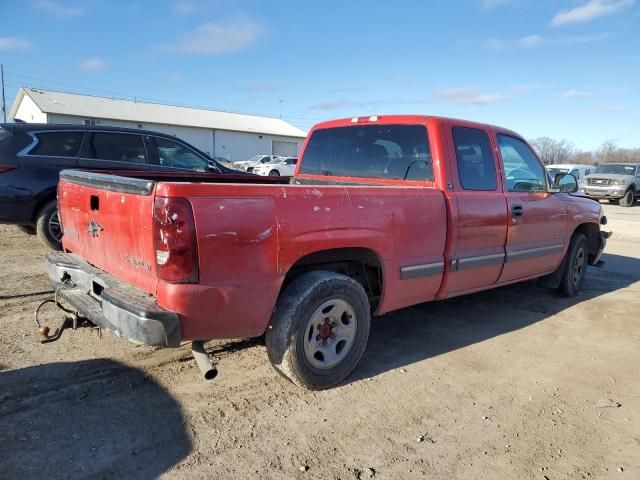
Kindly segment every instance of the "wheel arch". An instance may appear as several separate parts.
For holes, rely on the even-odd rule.
[[[599,236],[600,228],[598,224],[591,222],[586,222],[578,225],[575,229],[572,236],[576,233],[581,233],[585,235],[587,239],[588,244],[588,248],[589,260],[595,258],[598,253],[599,247]]]
[[[31,215],[31,220],[32,224],[35,224],[40,213],[43,207],[52,200],[57,200],[57,187],[53,187],[45,190],[39,194]]]
[[[384,285],[384,278],[383,263],[378,253],[368,247],[347,247],[321,250],[309,253],[299,259],[288,269],[281,287],[281,292],[292,281],[299,276],[309,271],[320,270],[330,271],[348,276],[362,285],[368,297],[372,311],[376,311],[381,301]]]

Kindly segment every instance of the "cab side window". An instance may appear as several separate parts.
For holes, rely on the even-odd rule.
[[[112,133],[94,132],[91,137],[88,147],[89,158],[96,159],[134,163],[146,163],[146,150],[141,135],[134,134]]]
[[[494,158],[491,150],[489,138],[486,132],[479,129],[463,127],[454,127],[452,131],[456,155],[459,179],[461,185],[464,190],[482,191],[492,191],[497,189],[496,171]]]
[[[28,153],[30,155],[66,157],[77,157],[85,133],[81,131],[69,131],[63,132],[39,133],[35,134],[38,141],[34,148]]]
[[[506,179],[506,185],[509,192],[541,192],[546,191],[545,170],[542,165],[533,152],[523,141],[513,137],[499,134],[497,136],[502,158]]]
[[[192,170],[206,173],[208,164],[206,159],[196,153],[185,146],[179,143],[169,139],[158,137],[150,137],[151,142],[156,148],[158,160],[161,166]]]

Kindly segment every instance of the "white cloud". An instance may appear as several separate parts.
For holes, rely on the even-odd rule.
[[[170,45],[164,46],[163,50],[173,53],[212,55],[236,52],[252,46],[265,32],[264,26],[248,18],[235,19],[217,22],[207,22],[199,26],[192,31],[185,34],[181,39]]]
[[[508,98],[505,94],[484,92],[475,88],[446,88],[436,92],[436,96],[447,103],[459,105],[485,105],[502,101]]]
[[[176,13],[183,15],[191,15],[197,11],[197,7],[192,1],[184,0],[177,0],[172,2],[172,10]]]
[[[572,45],[589,43],[599,41],[611,36],[607,33],[593,35],[581,36],[553,37],[547,37],[537,34],[527,35],[515,40],[490,39],[485,42],[486,49],[494,50],[504,50],[531,49],[551,46]]]
[[[94,57],[85,60],[78,65],[81,70],[86,71],[98,71],[106,69],[108,67],[108,63],[103,59],[98,57]]]
[[[36,9],[55,16],[63,18],[68,18],[79,17],[85,15],[85,10],[80,7],[67,5],[50,0],[38,0],[33,4]]]
[[[24,38],[16,37],[0,37],[0,51],[26,51],[32,49],[32,43],[28,40]]]
[[[560,26],[568,24],[589,22],[598,18],[614,14],[631,7],[635,2],[635,0],[590,0],[585,3],[574,8],[560,11],[554,16],[550,22],[552,26]]]
[[[588,98],[593,96],[592,92],[584,90],[578,90],[572,89],[563,93],[562,96],[566,98]]]

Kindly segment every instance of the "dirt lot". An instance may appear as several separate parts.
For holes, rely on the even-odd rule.
[[[489,478],[640,478],[640,209],[605,205],[615,237],[609,242],[604,268],[590,268],[584,292],[570,301],[529,283],[439,303],[425,304],[381,317],[374,322],[369,345],[360,366],[344,386],[316,394],[298,389],[277,375],[268,364],[264,347],[253,340],[208,344],[220,360],[220,375],[212,382],[201,381],[187,346],[173,351],[134,346],[112,336],[87,329],[66,333],[60,341],[44,346],[35,343],[34,307],[51,293],[41,264],[45,248],[13,227],[0,227],[0,478],[227,478],[322,479]],[[612,400],[621,406],[596,408],[600,400]]]

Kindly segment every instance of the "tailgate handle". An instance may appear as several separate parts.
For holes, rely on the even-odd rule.
[[[99,209],[99,197],[96,195],[91,195],[90,198],[90,210],[93,211],[98,211]]]
[[[524,212],[523,206],[518,204],[515,204],[511,206],[511,216],[514,218],[518,217],[522,217]]]

